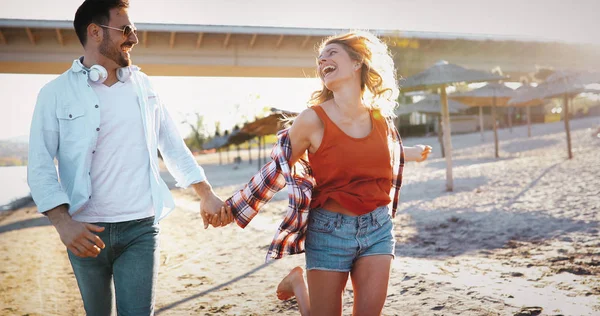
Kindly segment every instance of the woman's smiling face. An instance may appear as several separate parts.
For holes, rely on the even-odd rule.
[[[335,43],[325,45],[318,59],[318,73],[323,82],[328,89],[333,91],[336,86],[341,82],[343,82],[356,76],[356,72],[360,69],[357,65],[357,61],[352,60],[347,52],[342,45]]]

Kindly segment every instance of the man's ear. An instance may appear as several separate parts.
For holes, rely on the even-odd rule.
[[[88,41],[92,41],[98,43],[102,42],[103,36],[103,31],[101,27],[93,23],[92,22],[89,26],[88,24],[87,31]]]

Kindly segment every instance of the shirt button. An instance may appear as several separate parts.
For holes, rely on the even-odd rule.
[[[95,105],[95,108],[98,108],[99,106],[100,105]]]
[[[83,74],[87,74],[87,72],[85,71],[83,71]]]
[[[69,114],[69,118],[72,118],[72,116],[73,115]]]
[[[92,154],[95,154],[96,151],[94,150],[93,149]]]
[[[90,194],[89,199],[91,199],[91,195]]]
[[[100,128],[96,128],[96,131],[100,131]]]

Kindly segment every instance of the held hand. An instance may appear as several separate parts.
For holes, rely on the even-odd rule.
[[[231,206],[225,202],[221,207],[218,213],[214,214],[207,214],[207,212],[202,212],[203,219],[205,224],[205,230],[208,226],[208,223],[214,227],[223,227],[228,225],[234,221],[234,218],[231,210]]]
[[[194,189],[200,198],[200,213],[202,217],[205,229],[207,229],[209,225],[213,225],[215,227],[220,227],[220,216],[218,215],[220,210],[223,205],[223,202],[220,197],[218,197],[212,189],[211,185],[206,180],[201,182],[192,184]]]
[[[234,221],[234,218],[232,212],[231,207],[229,203],[224,203],[224,205],[221,209],[220,213],[221,225],[224,226],[228,225]]]
[[[219,197],[212,191],[201,198],[200,207],[200,212],[203,219],[204,227],[206,230],[210,224],[211,225],[218,228],[221,224],[220,212],[223,205],[224,204],[221,198]]]
[[[91,257],[96,257],[105,247],[105,245],[99,236],[91,232],[102,232],[106,228],[91,224],[78,222],[72,219],[68,219],[54,225],[64,245],[75,255],[82,258]]]
[[[417,162],[421,162],[426,160],[431,152],[432,151],[432,147],[431,146],[423,145],[416,145],[415,148],[416,148],[420,151],[420,155],[417,156],[415,161]]]

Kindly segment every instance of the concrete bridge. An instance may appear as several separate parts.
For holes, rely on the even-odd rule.
[[[140,43],[133,49],[134,62],[150,75],[173,76],[285,77],[313,77],[315,73],[315,46],[327,36],[341,32],[345,30],[278,27],[255,27],[235,26],[139,23],[138,27]],[[442,59],[470,68],[488,70],[498,67],[515,80],[536,71],[536,66],[554,67],[559,69],[600,70],[600,46],[547,42],[529,38],[480,36],[476,35],[420,32],[373,31],[388,42],[394,55],[399,74],[406,77],[421,71]],[[72,26],[72,21],[0,19],[0,73],[60,74],[69,68],[73,59],[81,54],[82,50]]]

